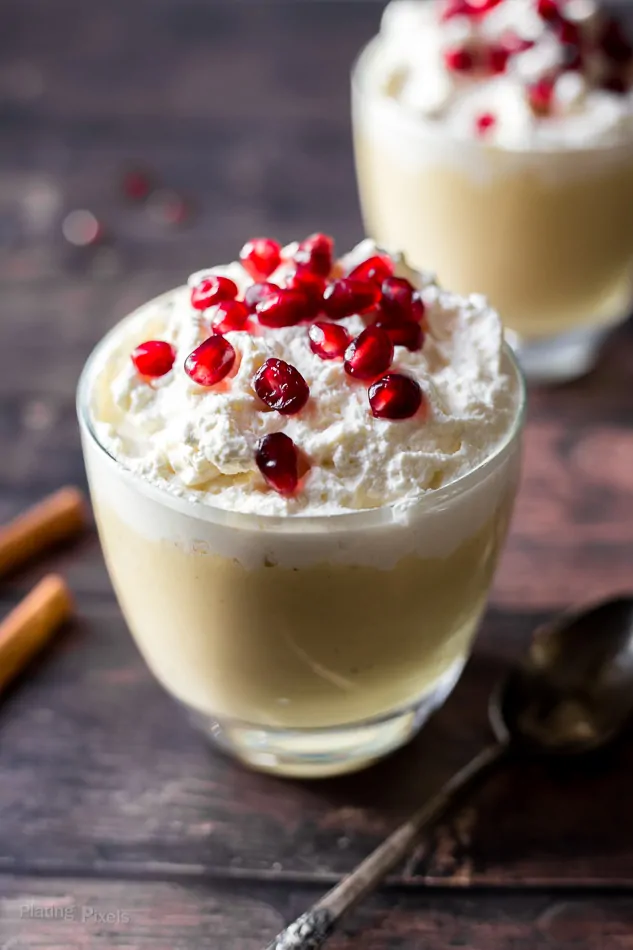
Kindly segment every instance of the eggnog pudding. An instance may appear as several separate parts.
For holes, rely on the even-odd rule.
[[[316,235],[283,248],[268,238],[247,243],[239,262],[194,273],[187,285],[161,296],[122,321],[99,345],[86,365],[79,389],[79,415],[94,508],[108,568],[127,622],[151,670],[218,742],[255,767],[292,775],[319,776],[359,768],[406,741],[453,688],[467,657],[506,532],[516,490],[524,394],[519,372],[503,341],[499,319],[482,296],[458,297],[367,241],[337,260],[330,237]]]
[[[618,23],[588,0],[393,0],[386,9],[380,33],[361,54],[353,77],[353,105],[359,190],[368,232],[385,247],[402,248],[411,264],[430,268],[457,293],[483,292],[513,332],[527,375],[560,378],[581,374],[592,364],[598,344],[607,327],[630,313],[633,296],[633,215],[624,210],[633,207],[633,49]]]

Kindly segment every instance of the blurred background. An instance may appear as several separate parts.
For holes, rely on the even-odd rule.
[[[20,486],[28,475],[30,495],[76,478],[81,468],[74,420],[73,391],[84,357],[106,328],[131,309],[203,266],[233,259],[246,238],[266,233],[286,241],[318,229],[333,232],[343,248],[362,236],[351,154],[348,93],[350,65],[364,41],[376,31],[383,3],[364,0],[3,0],[0,18],[0,278],[2,290],[1,349],[28,355],[28,364],[6,358],[0,380],[2,407],[0,438],[14,447],[0,477],[11,492],[11,509],[20,505]],[[5,490],[0,495],[0,520],[11,515]]]

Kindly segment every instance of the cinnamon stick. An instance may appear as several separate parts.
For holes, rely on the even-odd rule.
[[[72,599],[64,580],[56,575],[48,575],[8,614],[0,624],[0,692],[4,689],[46,643],[63,622],[68,619],[72,612]]]
[[[82,494],[76,487],[68,486],[51,495],[0,529],[0,575],[7,573],[57,543],[78,533],[85,528],[87,521],[87,507]]]

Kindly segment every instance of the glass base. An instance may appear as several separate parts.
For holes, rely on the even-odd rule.
[[[530,341],[524,340],[516,333],[510,329],[505,329],[505,338],[514,351],[528,382],[535,384],[547,384],[560,383],[576,379],[586,374],[594,367],[601,347],[610,330],[621,321],[612,325],[595,328],[582,328],[554,337]]]
[[[465,661],[460,659],[421,697],[411,706],[387,716],[359,724],[319,729],[285,729],[265,728],[235,721],[222,722],[187,707],[192,723],[201,730],[218,746],[254,769],[294,778],[323,778],[360,770],[403,745],[413,737],[432,713],[445,701],[460,677]]]

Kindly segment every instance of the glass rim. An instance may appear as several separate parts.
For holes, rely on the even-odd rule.
[[[455,136],[438,123],[420,114],[414,114],[401,106],[397,101],[386,96],[380,96],[381,105],[419,134],[423,131],[437,140],[464,148],[470,148],[474,151],[513,156],[524,156],[527,161],[534,156],[544,160],[548,158],[558,159],[562,156],[577,158],[588,158],[602,156],[606,153],[627,153],[633,151],[633,134],[624,142],[595,144],[590,146],[559,149],[536,145],[528,149],[482,142],[473,138]],[[351,84],[353,94],[365,100],[371,98],[363,74],[365,62],[379,46],[384,38],[378,33],[364,45],[354,60],[351,69]]]
[[[251,529],[255,522],[269,530],[295,531],[299,529],[326,525],[333,529],[360,529],[403,522],[402,513],[435,508],[475,486],[487,474],[503,462],[521,435],[525,422],[527,403],[527,390],[525,378],[511,347],[504,340],[502,357],[512,372],[517,388],[517,402],[513,419],[504,436],[477,466],[440,488],[426,491],[412,499],[391,502],[377,507],[323,514],[271,515],[254,512],[240,512],[201,500],[176,495],[163,486],[153,484],[129,468],[103,445],[95,430],[90,409],[90,397],[102,360],[113,341],[117,339],[124,324],[140,318],[144,311],[184,288],[170,290],[152,299],[118,321],[94,347],[86,360],[79,378],[76,394],[76,410],[81,432],[87,437],[109,466],[121,477],[137,490],[169,508],[201,520]]]

